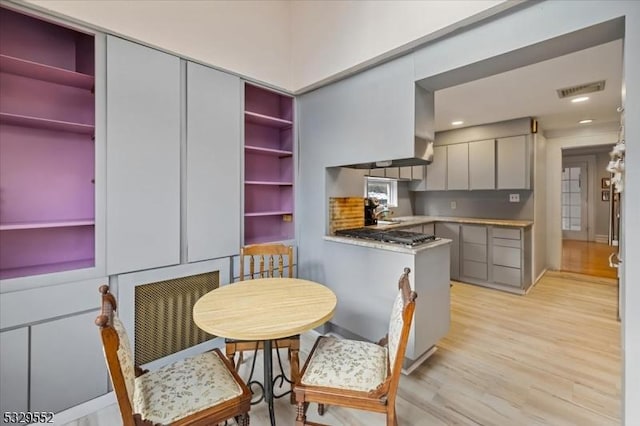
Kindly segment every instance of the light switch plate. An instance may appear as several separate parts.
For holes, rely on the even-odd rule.
[[[454,210],[457,208],[457,204],[456,201],[451,201],[450,204],[451,209]]]
[[[509,201],[513,203],[517,203],[521,201],[520,200],[519,194],[515,193],[517,194],[510,194],[509,197]]]

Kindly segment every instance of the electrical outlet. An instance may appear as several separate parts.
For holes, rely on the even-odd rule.
[[[517,203],[521,201],[520,200],[519,194],[515,193],[517,194],[510,194],[509,197],[509,201],[513,203]]]
[[[451,209],[454,210],[457,208],[457,204],[456,201],[451,201],[450,204]]]

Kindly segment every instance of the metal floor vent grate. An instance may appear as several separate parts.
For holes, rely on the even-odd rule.
[[[557,91],[559,98],[563,98],[586,94],[601,91],[603,91],[605,87],[605,80],[587,83],[561,89],[557,89]]]
[[[192,314],[193,306],[201,296],[219,287],[219,271],[212,272],[136,286],[135,291],[135,365],[141,365],[172,354],[211,339],[215,337],[201,331],[193,321]]]

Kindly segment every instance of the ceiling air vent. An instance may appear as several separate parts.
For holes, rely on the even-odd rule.
[[[587,83],[561,89],[557,89],[557,91],[559,98],[563,98],[586,94],[600,91],[604,90],[605,86],[605,80]]]

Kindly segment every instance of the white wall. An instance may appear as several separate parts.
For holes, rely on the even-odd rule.
[[[561,182],[562,160],[562,149],[585,146],[608,145],[616,142],[617,138],[617,132],[605,132],[588,135],[570,136],[547,139],[547,167],[546,178],[547,198],[546,202],[547,206],[547,264],[550,269],[559,270],[561,266],[562,248],[561,209]]]
[[[547,210],[547,160],[546,156],[547,150],[547,140],[540,132],[534,136],[534,192],[534,214],[533,237],[533,283],[546,270],[547,266]]]
[[[293,87],[298,90],[355,66],[456,23],[460,25],[460,21],[505,2],[504,0],[440,1],[354,1],[292,1],[292,41]]]
[[[291,88],[291,66],[290,3],[286,1],[224,1],[220,0],[212,1],[172,0],[154,1],[104,0],[24,0],[45,9],[61,14],[121,35],[230,71],[283,88]]]
[[[498,12],[487,10],[497,5],[508,4],[503,0],[453,1],[291,1],[282,0],[206,1],[184,0],[142,1],[118,0],[22,0],[39,7],[166,50],[291,91],[296,91],[371,60],[392,50],[438,32],[450,31],[468,22],[464,20],[483,11],[488,14]]]

